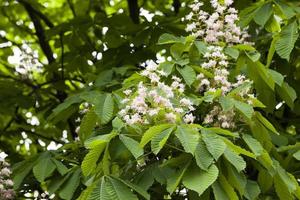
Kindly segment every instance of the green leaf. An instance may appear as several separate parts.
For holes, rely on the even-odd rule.
[[[54,163],[56,166],[57,171],[62,175],[64,175],[68,172],[68,168],[60,161],[55,159],[56,158],[51,158],[51,159]]]
[[[207,171],[209,167],[210,167],[214,160],[213,156],[210,153],[206,147],[205,143],[200,139],[195,151],[195,159],[198,166],[203,170]]]
[[[120,140],[121,140],[126,147],[132,154],[135,158],[136,159],[137,159],[144,154],[143,148],[140,147],[138,142],[131,138],[124,135],[119,135]]]
[[[293,22],[285,27],[284,27],[280,34],[280,36],[275,45],[276,51],[281,58],[286,59],[289,61],[290,57],[290,55],[298,38],[299,34],[298,33],[298,26],[296,21]]]
[[[271,69],[267,70],[269,71],[269,75],[270,74],[277,85],[282,86],[283,82],[284,82],[284,78],[283,75],[282,75],[278,72],[274,70]]]
[[[168,177],[167,182],[167,191],[171,194],[176,190],[186,171],[190,165],[190,161],[189,161],[184,165],[176,172],[172,176]]]
[[[97,162],[100,156],[104,150],[106,146],[106,142],[102,142],[93,147],[86,155],[83,160],[81,164],[81,167],[83,175],[86,176],[90,175],[95,169],[97,165]]]
[[[18,189],[21,185],[25,177],[29,174],[33,167],[36,163],[36,158],[31,158],[33,159],[23,161],[16,164],[13,169],[13,175],[14,189]]]
[[[173,131],[175,127],[170,127],[172,128],[169,128],[156,135],[155,135],[151,141],[151,148],[153,152],[153,153],[157,155],[164,146],[167,141],[169,137]]]
[[[200,53],[203,55],[207,52],[207,47],[205,43],[200,41],[195,41],[195,45]]]
[[[233,200],[239,200],[239,198],[234,190],[234,189],[227,180],[222,174],[220,174],[218,180],[213,185],[213,189],[216,200],[226,200],[224,199]]]
[[[217,127],[211,127],[207,128],[204,128],[206,132],[211,132],[221,135],[233,137],[239,137],[238,133],[229,131],[229,130],[224,129]]]
[[[59,113],[60,112],[61,112],[69,107],[73,104],[82,102],[82,100],[79,95],[75,95],[71,96],[66,99],[65,100],[64,102],[60,104],[54,109],[53,110],[53,114],[55,115]]]
[[[268,20],[271,16],[273,12],[272,5],[271,3],[267,3],[265,4],[256,11],[255,15],[254,20],[258,25],[263,26],[265,25]]]
[[[147,200],[150,200],[150,195],[142,188],[138,185],[136,185],[128,181],[115,177],[112,177],[126,185],[127,186],[135,191],[142,196]]]
[[[174,59],[175,58],[176,60],[180,59],[182,54],[183,54],[185,47],[185,45],[181,43],[175,43],[177,44],[173,44],[170,49],[170,52]]]
[[[137,196],[134,194],[132,192],[125,184],[120,181],[110,177],[108,177],[107,179],[107,183],[105,186],[105,190],[107,191],[110,200],[138,200]]]
[[[207,170],[209,171],[204,171],[194,165],[192,165],[186,172],[183,177],[183,183],[187,188],[195,191],[200,195],[210,186],[216,181],[218,176],[219,172],[218,168],[214,165],[210,165],[212,166]]]
[[[277,37],[273,37],[273,39],[271,43],[267,57],[267,62],[266,67],[269,68],[272,62],[274,54],[275,54],[276,48],[275,50],[275,45],[277,41],[278,38]]]
[[[289,107],[293,109],[294,107],[294,102],[296,99],[297,98],[297,94],[295,90],[290,86],[289,85],[288,83],[284,82],[281,87],[278,87],[278,93],[281,98],[286,102]]]
[[[256,200],[259,195],[261,192],[259,187],[257,183],[253,181],[249,180],[247,180],[247,182],[245,196],[248,200]]]
[[[258,120],[268,129],[274,133],[278,135],[279,135],[279,134],[275,128],[266,118],[261,115],[261,113],[257,112],[255,114]]]
[[[185,151],[194,155],[196,148],[198,144],[199,138],[200,137],[198,131],[188,126],[181,125],[183,126],[178,126],[176,132],[176,137],[178,138],[182,145]]]
[[[177,70],[181,75],[185,81],[188,86],[191,86],[196,79],[196,74],[193,68],[189,66],[184,66],[183,68],[179,67],[176,67]]]
[[[231,149],[227,148],[226,149],[224,153],[224,157],[236,168],[238,172],[240,172],[246,168],[246,163],[243,158],[233,151]]]
[[[256,156],[260,156],[264,151],[263,147],[262,146],[256,139],[251,136],[247,134],[243,134],[242,139],[243,137],[243,139],[251,150]]]
[[[166,33],[164,34],[159,37],[158,44],[165,44],[180,43],[184,43],[185,41],[185,39],[184,38],[180,38],[175,36],[171,34]]]
[[[159,134],[165,130],[170,128],[174,126],[173,124],[164,124],[160,125],[154,126],[150,128],[144,133],[140,142],[140,147],[143,147],[149,142],[153,139],[153,137]]]
[[[240,195],[244,195],[245,191],[246,188],[247,180],[244,174],[242,173],[238,173],[238,171],[228,163],[226,163],[227,174],[227,178],[230,183],[240,194]]]
[[[48,177],[52,174],[56,167],[56,166],[51,159],[51,157],[47,155],[41,155],[41,156],[38,161],[38,162],[33,168],[33,173],[36,178],[39,182],[42,182]]]
[[[86,137],[87,138],[91,135],[94,128],[96,124],[97,120],[97,116],[93,109],[90,109],[85,116],[84,116],[80,125],[79,137],[81,141],[85,141]]]
[[[204,133],[206,132],[202,130],[202,138],[204,142],[205,143],[208,150],[214,158],[217,161],[221,155],[225,152],[226,146],[226,145],[220,137],[220,136],[217,135],[213,133]]]
[[[94,186],[93,185],[88,188],[91,191],[88,191],[88,196],[87,200],[113,200],[113,199],[108,192],[108,188],[109,186],[106,176],[103,176],[98,183]]]
[[[229,148],[235,152],[240,155],[241,154],[249,157],[254,159],[257,157],[252,153],[239,146],[234,144],[229,140],[226,138],[222,138],[225,143],[227,146]]]
[[[96,102],[95,100],[95,108],[94,110],[100,120],[101,125],[102,124],[105,124],[109,122],[113,117],[114,111],[114,101],[111,94],[102,94],[99,99],[98,98]]]
[[[232,109],[234,107],[239,111],[246,117],[249,119],[251,119],[254,112],[254,110],[252,106],[243,102],[235,100],[235,99],[228,97],[220,97],[219,101],[224,111],[228,111]]]
[[[216,200],[230,200],[228,196],[227,195],[226,191],[224,191],[224,189],[222,187],[221,183],[218,182],[220,181],[216,181],[212,186],[215,199]]]
[[[233,101],[234,100],[228,97],[225,97],[221,96],[219,100],[219,102],[221,105],[224,111],[228,111],[232,109],[233,109],[233,108],[235,104],[235,102]]]
[[[245,51],[246,55],[254,62],[255,62],[259,60],[261,56],[259,52],[257,51]]]
[[[237,49],[230,47],[226,47],[224,51],[225,51],[225,53],[231,57],[236,60],[238,59],[240,53],[239,52]]]
[[[251,119],[254,112],[254,110],[252,106],[243,102],[235,101],[234,100],[235,104],[234,104],[237,109],[238,110],[246,117],[249,119]]]
[[[257,3],[250,5],[252,6],[248,6],[243,10],[241,11],[240,15],[240,19],[241,19],[239,23],[242,27],[247,27],[251,21],[254,17],[257,11],[257,8],[259,8],[263,2],[259,2]]]
[[[171,74],[174,68],[174,64],[173,62],[169,62],[167,61],[159,64],[161,70],[163,70],[167,75],[168,76]]]
[[[300,161],[300,150],[297,151],[297,152],[293,154],[293,157],[298,160]]]
[[[59,193],[59,195],[62,199],[71,200],[75,192],[80,183],[81,173],[81,171],[79,167],[72,175],[69,179],[63,186]]]

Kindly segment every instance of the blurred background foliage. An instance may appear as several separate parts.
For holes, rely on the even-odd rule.
[[[65,160],[65,165],[74,167],[73,173],[77,173],[76,168],[86,153],[78,139],[78,126],[87,106],[83,102],[91,99],[93,91],[101,91],[110,92],[121,87],[121,82],[140,68],[141,64],[150,59],[156,59],[171,55],[164,45],[156,45],[159,36],[166,32],[179,36],[186,36],[184,16],[191,11],[187,6],[190,1],[184,0],[0,0],[0,149],[7,154],[9,162],[13,165],[25,159],[54,159],[53,164],[60,160]],[[240,12],[242,25],[249,26],[251,38],[260,54],[260,61],[272,69],[282,74],[287,84],[286,89],[276,88],[276,92],[264,87],[259,81],[255,81],[255,89],[260,92],[258,97],[268,108],[260,110],[265,117],[273,123],[281,135],[272,138],[278,147],[287,147],[280,152],[283,156],[282,164],[287,170],[299,179],[300,173],[299,154],[294,154],[300,147],[299,143],[300,121],[300,79],[300,40],[296,38],[295,45],[288,60],[284,55],[275,52],[273,41],[281,34],[283,29],[293,22],[300,23],[300,4],[298,0],[251,1],[247,0],[237,0],[234,5]],[[38,191],[42,194],[43,188],[24,165],[22,169],[18,171],[18,178],[14,180],[19,186],[25,177],[19,193],[19,199],[28,192]],[[98,131],[108,129],[111,125],[100,126]],[[76,190],[77,185],[74,190],[76,197],[80,193],[80,189]],[[64,167],[60,167],[59,173],[64,174]],[[61,197],[68,196],[66,192]],[[42,181],[46,177],[39,177]],[[238,64],[243,65],[242,60]]]

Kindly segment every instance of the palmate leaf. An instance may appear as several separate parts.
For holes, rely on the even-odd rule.
[[[68,172],[68,168],[60,161],[55,159],[56,158],[51,158],[51,159],[56,166],[57,171],[62,175],[64,175]]]
[[[214,165],[213,165],[206,171],[201,170],[201,169],[194,165],[191,165],[186,172],[183,177],[183,183],[187,188],[195,191],[200,195],[210,186],[216,181],[218,176],[219,172],[218,168]]]
[[[204,142],[205,143],[207,148],[210,153],[214,158],[216,160],[218,160],[221,155],[225,152],[226,146],[226,145],[220,137],[220,136],[217,135],[213,133],[205,133],[205,131],[202,131],[202,138]]]
[[[75,192],[80,183],[81,173],[81,171],[79,167],[78,169],[76,169],[70,178],[64,183],[62,188],[59,193],[59,195],[62,199],[71,200]]]
[[[94,110],[98,117],[99,117],[100,121],[101,124],[105,124],[109,122],[113,117],[114,107],[114,100],[111,94],[103,94],[95,103],[95,108]]]
[[[166,44],[179,43],[183,43],[185,42],[185,38],[181,37],[180,38],[175,36],[171,34],[166,33],[164,34],[163,34],[159,37],[158,44]]]
[[[33,167],[33,173],[36,178],[39,182],[42,182],[53,173],[56,168],[56,166],[53,162],[49,154],[42,154],[38,160],[37,164]]]
[[[203,170],[207,171],[209,167],[214,162],[214,158],[210,153],[206,147],[205,143],[200,139],[195,151],[195,159],[198,166]]]
[[[162,148],[163,148],[167,141],[169,137],[172,133],[175,127],[170,127],[172,128],[169,128],[165,130],[159,134],[154,136],[152,140],[151,141],[151,148],[154,154],[158,154]]]
[[[268,20],[271,16],[273,11],[272,4],[273,3],[267,3],[265,4],[257,10],[255,14],[254,21],[261,26],[264,26]]]
[[[87,153],[82,162],[81,165],[82,172],[84,176],[87,176],[94,171],[97,165],[97,162],[100,156],[104,150],[106,146],[107,143],[105,142],[101,143],[100,143],[94,147]]]
[[[124,183],[118,180],[111,177],[105,176],[103,176],[96,186],[93,186],[93,190],[89,195],[88,200],[126,200],[138,200],[137,196],[134,194],[132,192]]]
[[[120,139],[126,147],[132,154],[135,158],[136,159],[137,159],[144,154],[143,148],[140,147],[138,142],[131,138],[124,135],[120,135],[119,137]]]
[[[243,173],[239,173],[233,166],[228,163],[225,163],[227,171],[227,178],[229,183],[238,191],[240,195],[244,195],[246,187],[247,181],[247,180],[244,174]]]
[[[84,116],[80,125],[79,137],[81,141],[83,141],[91,135],[94,128],[96,124],[97,120],[97,116],[93,109],[90,109],[87,114]]]
[[[260,193],[261,192],[259,187],[257,183],[255,181],[247,180],[245,195],[244,196],[249,200],[256,200]]]
[[[261,144],[256,139],[251,136],[247,134],[244,134],[243,137],[242,137],[245,142],[251,150],[256,156],[260,156],[264,151],[264,150]]]
[[[29,160],[26,160],[16,164],[13,169],[13,175],[14,189],[18,189],[21,185],[25,177],[29,174],[33,167],[36,163],[37,162],[36,157],[34,157]]]
[[[196,74],[193,68],[187,65],[183,67],[176,67],[177,70],[183,78],[187,85],[190,86],[193,84],[196,79]]]
[[[299,36],[298,31],[298,26],[296,21],[295,21],[283,28],[282,33],[281,31],[280,36],[275,45],[276,51],[279,55],[281,58],[286,59],[289,61],[290,57],[290,55]]]
[[[220,174],[218,180],[212,185],[214,194],[216,200],[227,200],[225,199],[232,200],[239,200],[238,196],[235,191],[234,189],[227,180],[222,174]]]
[[[190,161],[189,161],[184,165],[177,171],[167,179],[167,191],[171,194],[175,191],[183,177],[190,164]]]
[[[224,156],[226,159],[227,160],[236,168],[238,172],[240,172],[246,168],[246,163],[243,158],[230,149],[228,148],[227,147],[224,153]]]
[[[185,151],[194,155],[194,153],[195,151],[200,137],[198,131],[190,127],[191,126],[181,125],[183,126],[178,126],[176,132],[176,137],[178,138],[182,145]]]
[[[163,124],[155,126],[154,126],[148,129],[144,134],[140,142],[140,146],[143,147],[149,142],[153,139],[154,136],[159,134],[165,130],[170,128],[174,126],[175,125],[169,124]]]

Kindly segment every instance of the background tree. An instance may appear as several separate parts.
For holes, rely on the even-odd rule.
[[[144,67],[143,63],[150,59],[154,60],[176,55],[178,46],[192,43],[185,37],[189,34],[185,31],[186,23],[183,19],[192,10],[187,6],[193,1],[173,0],[112,1],[100,0],[55,0],[51,1],[43,0],[2,0],[0,16],[0,106],[0,149],[9,155],[7,159],[14,167],[14,185],[19,199],[24,198],[24,194],[35,191],[54,193],[56,199],[86,199],[84,195],[96,190],[90,199],[99,199],[105,193],[94,189],[102,184],[110,194],[115,193],[121,199],[132,199],[131,189],[140,198],[148,198],[147,189],[152,199],[170,198],[175,199],[184,199],[187,194],[190,199],[198,199],[194,192],[180,192],[183,186],[180,178],[166,181],[164,175],[170,173],[174,177],[184,171],[185,159],[190,159],[187,152],[181,158],[179,152],[169,155],[169,147],[163,149],[159,158],[169,157],[170,167],[162,172],[160,162],[149,163],[145,166],[141,165],[141,174],[136,177],[139,149],[132,149],[141,140],[132,141],[132,137],[114,139],[101,156],[102,143],[89,143],[88,138],[101,136],[119,128],[121,122],[114,119],[119,110],[117,90],[124,86],[123,81],[127,78],[135,84],[135,73]],[[255,49],[242,47],[227,53],[235,58],[237,72],[244,72],[253,82],[254,91],[259,99],[266,107],[254,109],[261,114],[261,122],[252,127],[254,147],[234,139],[234,144],[255,155],[256,159],[242,155],[248,165],[244,172],[248,181],[243,189],[244,179],[230,167],[224,158],[216,162],[228,170],[213,188],[209,187],[200,199],[211,198],[222,199],[225,191],[230,199],[237,197],[242,198],[255,199],[259,194],[262,199],[273,198],[290,199],[299,198],[299,187],[294,181],[299,178],[299,149],[298,136],[300,123],[299,80],[300,76],[299,63],[299,39],[300,7],[299,2],[290,0],[256,1],[241,0],[234,3],[234,7],[240,11],[240,24],[243,28],[249,25],[250,41],[255,43]],[[106,177],[94,172],[82,173],[82,163],[88,154],[93,161],[88,164],[95,163],[98,169],[103,168]],[[189,63],[201,58],[201,48],[191,45],[181,53],[189,55]],[[157,158],[146,145],[145,155],[151,162]],[[266,166],[276,169],[272,176],[266,173],[270,170]],[[175,187],[174,193],[170,196],[170,184]],[[204,10],[212,10],[209,4],[205,4]],[[262,146],[264,154],[256,155]],[[182,150],[180,143],[176,143],[175,147]],[[110,139],[99,138],[106,143]],[[111,187],[118,188],[115,192]]]

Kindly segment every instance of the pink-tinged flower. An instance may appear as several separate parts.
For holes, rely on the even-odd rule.
[[[0,173],[2,177],[3,176],[10,176],[11,172],[10,169],[9,169],[6,167],[2,169]]]
[[[194,104],[191,102],[192,101],[186,98],[184,98],[180,100],[180,103],[184,106],[188,106],[186,107],[191,106]]]
[[[128,96],[129,95],[132,93],[132,90],[128,89],[126,90],[124,90],[123,93]]]
[[[146,70],[150,71],[154,71],[157,70],[158,66],[153,60],[151,60],[146,63],[147,65]]]
[[[229,6],[233,4],[233,0],[224,0],[224,4],[227,6]]]
[[[172,123],[174,123],[176,120],[177,116],[173,113],[167,113],[166,115],[165,113],[166,120]]]
[[[193,123],[195,119],[195,116],[192,114],[188,114],[184,116],[184,122],[187,123]]]
[[[159,110],[157,109],[152,109],[148,111],[148,113],[150,116],[154,116],[158,114],[159,112]]]

